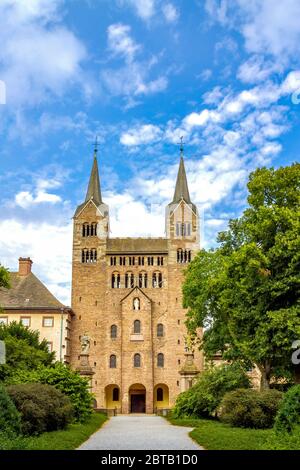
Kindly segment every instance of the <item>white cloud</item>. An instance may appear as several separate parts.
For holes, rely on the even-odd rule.
[[[28,223],[12,219],[0,221],[0,256],[1,264],[13,270],[17,270],[17,261],[20,256],[30,256],[34,263],[33,270],[38,276],[63,303],[70,304],[71,259],[72,241],[72,224],[58,226],[47,223]]]
[[[67,88],[76,83],[84,88],[83,72],[81,64],[87,55],[84,45],[68,28],[60,24],[62,0],[55,0],[51,3],[44,0],[21,1],[17,0],[5,0],[0,2],[0,16],[1,20],[0,39],[1,44],[0,55],[0,76],[5,81],[7,88],[7,105],[27,105],[32,106],[36,103],[46,100],[52,95],[58,96],[65,92]]]
[[[157,126],[149,124],[147,125],[142,125],[138,127],[129,130],[129,131],[122,133],[120,140],[121,144],[128,146],[135,146],[149,143],[154,142],[160,140],[162,133],[161,129]]]
[[[177,21],[179,17],[179,13],[176,7],[171,3],[167,3],[162,6],[162,10],[166,20],[169,23],[173,23]]]
[[[267,61],[261,56],[255,55],[250,57],[247,61],[240,65],[237,76],[239,79],[245,83],[255,83],[264,81],[269,78],[272,74],[280,72],[282,68],[277,64],[271,61]]]
[[[130,35],[131,30],[130,26],[119,23],[117,24],[113,24],[109,26],[107,31],[108,37],[108,48],[116,55],[120,55],[130,62],[131,62],[136,54],[142,47],[132,39]]]
[[[114,96],[123,96],[126,100],[126,108],[132,107],[140,103],[133,97],[145,96],[164,91],[168,85],[167,77],[162,75],[154,79],[150,77],[152,67],[157,64],[158,60],[156,56],[147,61],[138,61],[136,58],[137,51],[141,50],[141,45],[137,44],[131,36],[131,28],[127,25],[118,23],[109,26],[108,31],[108,49],[112,51],[114,55],[118,55],[124,58],[125,64],[116,68],[106,68],[101,71],[101,76],[102,82],[107,90]]]
[[[298,53],[300,37],[300,24],[299,20],[300,12],[300,4],[299,0],[287,0],[283,1],[273,0],[228,0],[206,0],[206,10],[214,21],[218,21],[224,26],[229,27],[233,27],[238,30],[243,34],[245,41],[245,46],[248,52],[258,54],[272,54],[278,62],[287,63],[289,59],[294,59]]]
[[[156,0],[122,0],[121,3],[129,4],[129,5],[133,7],[137,15],[143,20],[148,20],[154,15],[155,11],[156,4]]]

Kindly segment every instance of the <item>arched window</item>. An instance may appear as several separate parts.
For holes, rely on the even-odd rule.
[[[119,399],[119,388],[115,387],[113,390],[112,395],[112,401],[117,401],[118,403]]]
[[[88,250],[89,249],[83,249],[82,251],[82,255],[81,259],[82,263],[96,263],[97,261],[97,251],[96,249],[92,249]]]
[[[82,227],[82,236],[85,237],[96,236],[97,234],[97,224],[95,221],[94,223],[88,224],[89,223],[84,223]]]
[[[157,327],[157,337],[163,337],[164,335],[164,328],[163,324],[158,324]]]
[[[139,353],[135,353],[137,354],[134,354],[134,367],[141,367],[141,357]]]
[[[117,364],[116,354],[115,356],[114,354],[110,356],[110,360],[109,365],[110,363],[110,368],[116,368]]]
[[[134,323],[134,334],[140,334],[141,332],[141,324],[140,320],[135,320]]]
[[[161,288],[163,286],[162,273],[158,272],[154,272],[152,276],[152,287],[155,288]]]
[[[111,338],[117,338],[117,326],[115,325],[111,325]]]
[[[157,287],[157,274],[155,273],[153,273],[152,278],[152,287],[155,288]]]
[[[157,366],[160,367],[164,367],[164,355],[163,353],[159,353],[157,356]]]
[[[160,386],[158,389],[157,387],[157,401],[163,401],[164,397],[163,396],[163,390]]]
[[[113,273],[112,276],[111,280],[111,285],[113,289],[116,288],[120,288],[121,285],[120,280],[120,274],[116,273]]]

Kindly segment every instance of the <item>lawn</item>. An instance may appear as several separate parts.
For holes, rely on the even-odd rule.
[[[195,429],[189,434],[196,442],[207,450],[258,450],[266,448],[268,441],[272,438],[273,430],[258,430],[252,429],[234,428],[228,425],[215,420],[195,419],[176,419],[170,418],[169,420],[172,424],[182,426],[194,427]]]
[[[88,439],[90,435],[91,435],[99,429],[107,419],[106,415],[98,413],[94,413],[90,419],[90,420],[82,424],[73,424],[68,426],[66,430],[55,431],[42,434],[39,436],[26,439],[26,450],[71,450],[75,449]]]

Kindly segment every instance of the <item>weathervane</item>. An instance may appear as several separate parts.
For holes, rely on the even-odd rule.
[[[185,142],[183,142],[183,136],[180,137],[180,142],[177,144],[180,145],[180,154],[183,155]]]

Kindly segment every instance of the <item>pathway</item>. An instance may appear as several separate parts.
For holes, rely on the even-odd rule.
[[[202,450],[188,435],[192,428],[176,426],[171,425],[167,420],[161,417],[148,415],[122,415],[112,418],[104,424],[102,428],[94,434],[83,444],[79,448],[79,450]]]

